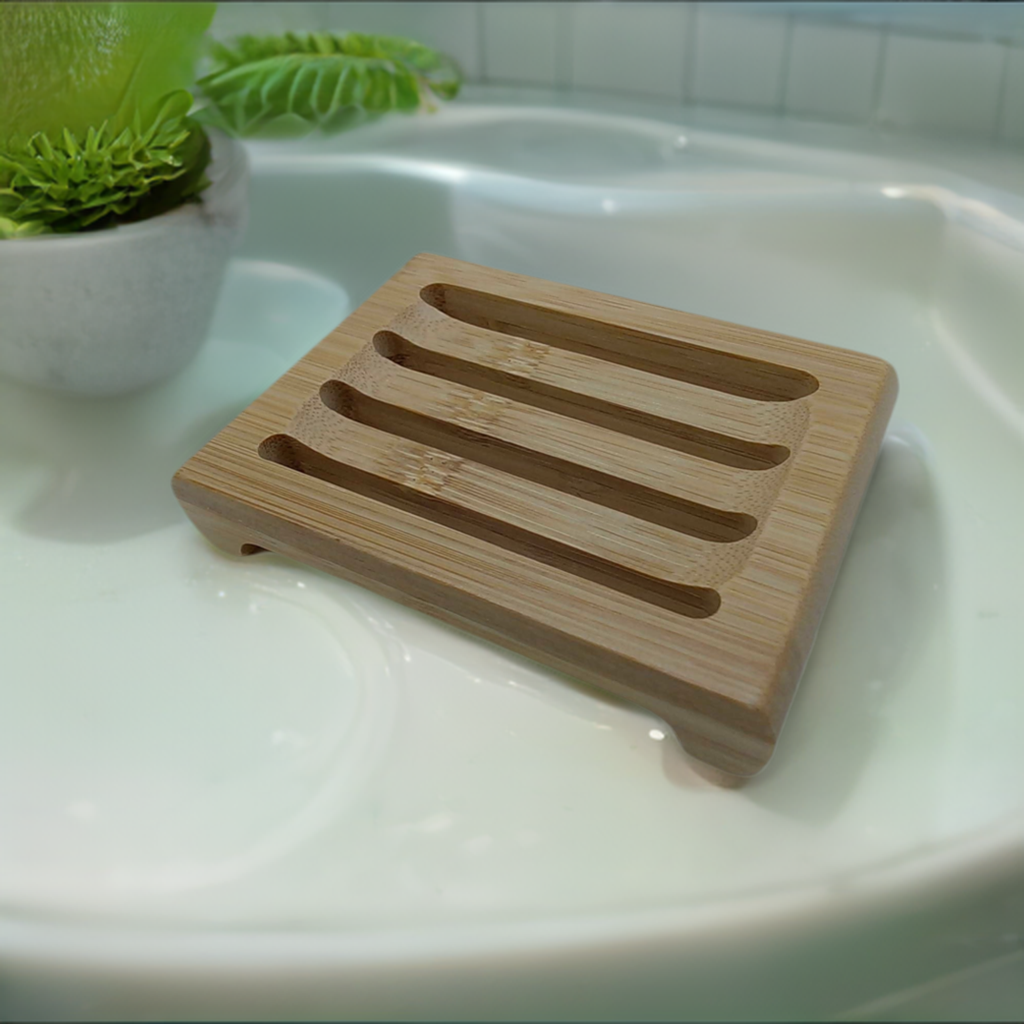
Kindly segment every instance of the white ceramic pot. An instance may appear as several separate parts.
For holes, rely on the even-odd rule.
[[[160,216],[107,230],[0,241],[0,373],[55,390],[99,396],[131,392],[176,373],[195,355],[206,335],[231,249],[246,220],[248,164],[245,148],[235,140],[211,132],[213,155],[207,174],[211,181],[200,203],[190,203]]]

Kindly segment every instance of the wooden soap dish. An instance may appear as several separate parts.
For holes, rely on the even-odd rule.
[[[814,638],[897,394],[896,374],[886,362],[866,355],[430,255],[416,257],[176,473],[173,490],[196,526],[214,543],[235,554],[270,549],[348,579],[644,706],[668,722],[689,754],[733,776],[754,774],[768,761]]]

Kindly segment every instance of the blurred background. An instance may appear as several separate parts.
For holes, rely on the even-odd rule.
[[[995,2],[935,3],[654,3],[620,0],[616,2],[546,3],[542,2],[224,3],[218,10],[212,31],[221,38],[244,32],[350,30],[410,36],[452,55],[462,66],[467,82],[616,94],[699,107],[727,108],[788,118],[862,125],[886,132],[958,137],[1002,147],[1024,147],[1024,4]]]

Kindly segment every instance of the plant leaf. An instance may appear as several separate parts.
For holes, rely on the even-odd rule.
[[[237,135],[296,133],[315,129],[330,133],[393,110],[410,111],[428,105],[431,95],[452,98],[461,86],[461,75],[454,61],[412,40],[352,33],[341,35],[319,33],[302,36],[290,33],[273,37],[241,36],[230,47],[215,43],[212,56],[220,66],[197,82],[210,104],[198,117]]]
[[[28,237],[48,233],[47,225],[41,221],[16,222],[0,215],[0,240],[7,239]]]

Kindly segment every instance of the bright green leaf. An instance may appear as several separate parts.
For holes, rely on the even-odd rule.
[[[409,111],[430,105],[431,95],[453,98],[461,84],[461,74],[452,60],[412,40],[349,33],[345,35],[314,34],[302,36],[290,33],[272,37],[241,36],[230,46],[214,44],[213,55],[218,67],[198,83],[211,105],[197,116],[238,135],[300,134],[316,128],[330,133],[393,110]]]

